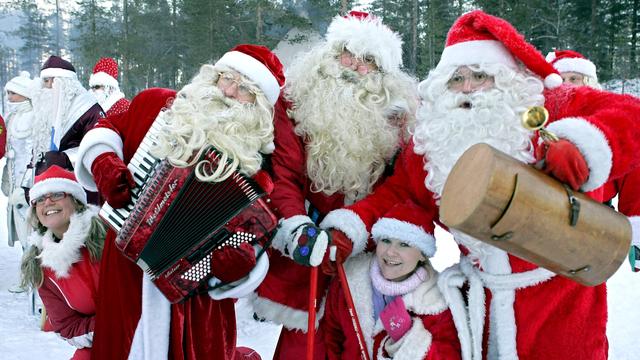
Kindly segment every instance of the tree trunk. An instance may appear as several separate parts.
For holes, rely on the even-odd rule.
[[[122,64],[121,89],[127,89],[129,72],[128,56],[129,52],[128,31],[128,0],[123,0],[123,25],[122,42],[124,46],[122,46]]]
[[[409,64],[410,70],[414,73],[416,72],[417,64],[417,42],[418,36],[417,32],[418,12],[418,0],[413,0],[411,15],[411,56]]]
[[[256,18],[257,16],[256,23],[256,39],[258,44],[262,44],[262,6],[261,2],[258,2],[256,12]]]
[[[637,66],[637,37],[639,29],[638,28],[638,13],[640,4],[640,0],[634,0],[631,15],[632,19],[631,36],[630,50],[629,73],[630,78],[635,78],[638,73]]]

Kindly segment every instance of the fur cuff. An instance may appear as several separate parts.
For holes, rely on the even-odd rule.
[[[292,254],[289,250],[293,248],[292,245],[296,230],[300,226],[306,224],[313,224],[313,222],[307,215],[297,215],[280,220],[276,234],[273,239],[271,246],[279,251],[284,255],[292,259]]]
[[[306,333],[308,328],[308,312],[290,307],[273,301],[266,298],[255,295],[252,301],[254,310],[258,317],[271,321],[278,324],[282,324],[286,329],[293,330],[298,330]],[[316,316],[316,330],[324,314],[325,308],[326,297],[324,297]]]
[[[628,218],[630,222],[632,231],[632,235],[631,246],[635,246],[640,248],[640,216],[632,216]]]
[[[613,154],[605,135],[600,129],[583,118],[575,117],[577,118],[564,118],[550,124],[547,129],[555,134],[560,138],[567,139],[577,146],[586,161],[590,171],[588,180],[580,189],[585,192],[593,190],[598,188],[608,180],[612,168]]]
[[[78,149],[75,166],[75,175],[79,183],[85,188],[90,191],[98,191],[91,172],[91,166],[94,160],[101,154],[105,152],[113,151],[123,160],[123,142],[120,136],[114,131],[108,128],[101,127],[90,130],[83,138]]]
[[[393,360],[405,360],[422,359],[426,358],[432,342],[432,335],[424,327],[420,318],[414,318],[411,329],[397,342],[393,342],[390,338],[383,340],[384,348]],[[378,358],[384,358],[382,355],[381,349],[378,350]]]
[[[337,209],[329,213],[320,224],[320,227],[327,230],[333,228],[341,231],[345,233],[353,243],[353,250],[350,256],[353,256],[363,252],[367,244],[369,234],[364,223],[356,213],[347,209]]]

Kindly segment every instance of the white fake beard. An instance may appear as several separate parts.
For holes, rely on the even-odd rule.
[[[91,89],[90,92],[94,97],[101,107],[104,109],[104,105],[109,96],[103,89],[96,89],[98,90]]]
[[[528,163],[533,161],[533,146],[530,138],[531,133],[520,124],[520,114],[524,109],[507,104],[500,90],[495,89],[466,95],[445,91],[436,104],[423,103],[418,113],[418,123],[414,135],[416,153],[424,155],[426,160],[424,168],[428,173],[425,182],[426,187],[439,198],[449,173],[461,155],[471,146],[480,143],[485,143],[522,161]],[[471,108],[467,109],[459,107],[464,103],[469,103]]]
[[[58,105],[57,101],[54,101],[54,90],[50,88],[40,88],[33,100],[34,116],[34,134],[33,153],[36,155],[50,150],[51,134],[51,127],[53,126],[53,122],[58,111]]]
[[[362,76],[352,71],[343,69],[334,58],[325,56],[315,63],[312,69],[293,69],[307,73],[304,77],[298,77],[298,81],[291,81],[286,94],[294,105],[293,113],[296,124],[296,133],[305,139],[307,156],[306,163],[307,175],[312,182],[310,190],[331,195],[337,192],[345,195],[345,202],[350,203],[362,198],[369,193],[384,171],[387,162],[394,154],[399,145],[401,133],[397,124],[392,124],[386,115],[390,107],[389,100],[386,96],[389,92],[381,73],[377,72]],[[294,78],[301,74],[292,74]]]
[[[170,109],[159,114],[168,124],[158,139],[158,146],[154,151],[155,155],[162,158],[166,157],[174,165],[183,167],[191,165],[194,151],[198,151],[209,145],[213,145],[216,149],[229,156],[233,163],[216,169],[221,172],[211,176],[216,172],[203,170],[197,174],[201,181],[222,181],[237,169],[247,175],[252,176],[260,169],[262,161],[260,150],[266,143],[270,143],[273,139],[272,114],[261,107],[247,104],[242,104],[226,96],[214,85],[199,86],[192,83],[180,91],[186,91],[186,95],[178,94]]]

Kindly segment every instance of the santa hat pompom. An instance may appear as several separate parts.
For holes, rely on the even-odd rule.
[[[221,57],[214,66],[225,66],[235,70],[257,84],[271,104],[274,105],[279,97],[281,88],[284,86],[285,80],[283,66],[277,56],[267,48],[263,46],[247,44],[243,44],[235,47]]]
[[[69,194],[85,205],[87,205],[87,198],[86,193],[81,185],[77,181],[73,173],[56,165],[55,164],[39,175],[35,177],[34,184],[29,192],[29,199],[34,200],[49,193],[62,192]]]
[[[436,68],[441,68],[445,66],[466,66],[487,63],[500,63],[517,70],[517,60],[523,64],[532,72],[540,77],[548,88],[553,88],[562,84],[557,79],[558,71],[546,61],[542,54],[532,45],[508,22],[500,18],[489,15],[480,10],[475,10],[459,17],[448,32],[446,46],[442,53],[440,61]]]
[[[357,57],[362,57],[369,55],[375,57],[376,63],[381,70],[388,72],[397,72],[402,65],[402,40],[398,34],[382,23],[380,19],[365,12],[352,11],[346,16],[336,16],[332,21],[327,30],[326,39],[329,44],[344,44],[347,49]]]
[[[427,257],[434,256],[436,249],[434,234],[434,216],[412,202],[407,200],[407,202],[396,205],[374,224],[371,231],[372,238],[376,243],[381,239],[396,239],[406,243],[420,250]]]

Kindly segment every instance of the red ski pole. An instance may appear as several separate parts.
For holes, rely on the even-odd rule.
[[[316,319],[316,306],[317,290],[318,270],[318,266],[313,266],[315,267],[311,267],[310,276],[310,287],[309,296],[308,317],[307,342],[307,360],[313,360],[314,358],[315,325]]]
[[[336,264],[338,274],[345,298],[354,329],[356,333],[361,353],[361,358],[365,360],[370,360],[368,352],[366,348],[366,344],[359,321],[351,293],[349,287],[343,264]]]

